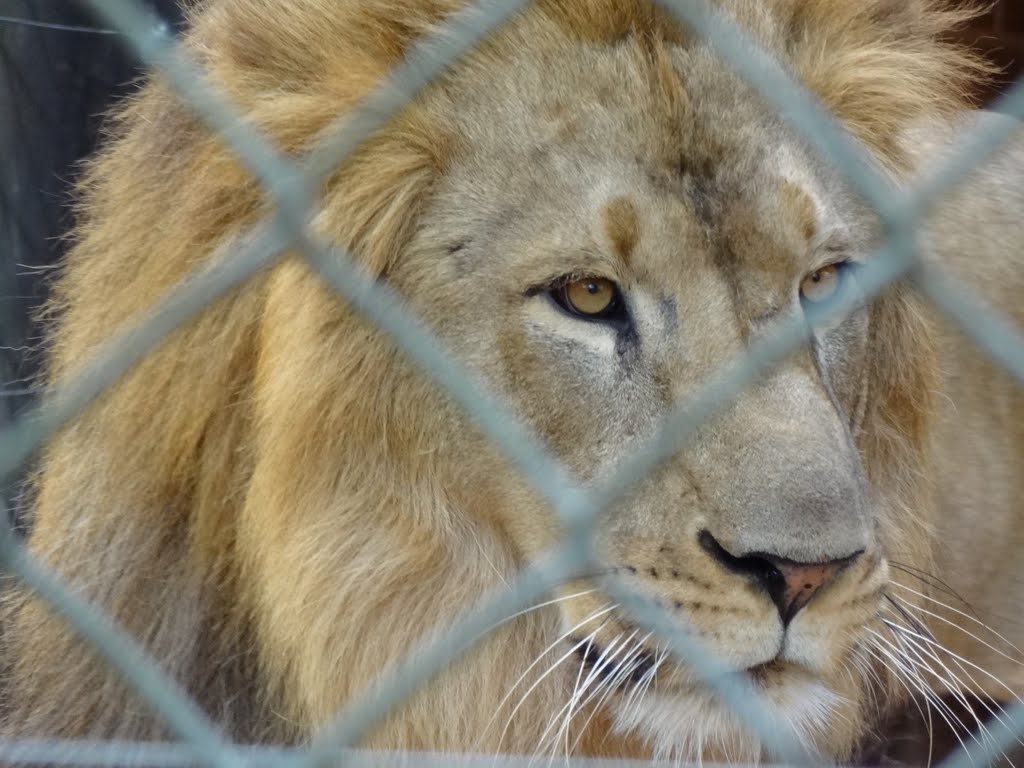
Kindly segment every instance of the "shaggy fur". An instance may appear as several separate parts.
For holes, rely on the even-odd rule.
[[[856,196],[698,40],[643,0],[541,0],[478,47],[364,146],[325,183],[317,228],[402,293],[425,320],[583,479],[592,480],[620,461],[676,400],[759,335],[767,320],[799,309],[795,289],[841,235],[845,259],[865,259],[878,238],[877,223]],[[299,743],[423,637],[548,547],[559,536],[543,505],[454,406],[294,258],[286,259],[179,330],[47,447],[36,478],[30,549],[129,631],[234,739]],[[928,445],[940,380],[935,333],[911,292],[898,286],[832,329],[745,396],[610,518],[599,534],[608,565],[630,570],[739,668],[758,667],[766,691],[811,742],[835,759],[847,758],[902,688],[881,669],[873,679],[849,671],[863,662],[861,628],[879,620],[891,560],[931,569]],[[83,183],[76,243],[54,290],[50,379],[65,382],[113,332],[134,322],[176,283],[236,242],[268,209],[259,186],[157,77],[118,113],[107,148],[91,163]],[[356,105],[420,37],[462,4],[443,0],[288,0],[209,0],[196,11],[185,43],[232,102],[291,155],[312,147],[330,121]],[[897,178],[917,164],[900,137],[915,120],[948,121],[980,65],[945,37],[966,15],[929,0],[722,0],[721,5],[778,57]],[[378,727],[365,743],[387,748],[540,750],[579,679],[575,656],[511,706],[570,645],[557,639],[608,605],[598,591],[572,598],[510,621]],[[161,739],[165,729],[46,607],[14,588],[4,602],[4,736]],[[650,695],[633,700],[613,690],[568,725],[564,743],[588,754],[756,757],[760,749],[682,669],[666,664]],[[784,630],[769,598],[714,560],[698,543],[704,530],[736,557],[758,552],[807,563],[853,556],[857,561],[793,620],[781,660],[770,662]],[[614,279],[630,300],[630,333],[569,317],[548,299],[554,280],[593,275]],[[599,648],[622,640],[630,625],[614,613],[591,636]],[[652,640],[634,655],[659,653]]]

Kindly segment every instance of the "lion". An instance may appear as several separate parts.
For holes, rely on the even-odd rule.
[[[501,26],[409,103],[323,183],[312,227],[396,292],[454,355],[586,486],[596,483],[645,443],[675,405],[777,326],[850,298],[843,316],[810,324],[810,339],[696,430],[681,449],[604,515],[594,531],[598,566],[502,624],[373,728],[361,745],[385,749],[749,760],[767,756],[755,734],[657,637],[644,632],[609,596],[601,578],[612,571],[656,602],[732,671],[744,673],[808,747],[837,762],[863,755],[887,716],[914,694],[938,708],[948,693],[1010,698],[1024,680],[997,633],[1013,637],[1017,574],[1006,571],[1019,540],[1020,390],[904,282],[860,299],[859,275],[885,238],[878,216],[846,179],[693,32],[646,0],[537,0]],[[233,740],[301,745],[430,635],[555,546],[564,533],[545,500],[448,396],[292,252],[174,333],[45,447],[32,482],[30,551],[127,630]],[[179,281],[238,247],[271,207],[260,184],[158,76],[119,109],[108,145],[89,165],[80,189],[79,222],[50,307],[49,382],[68,382],[115,332],[135,324]],[[802,82],[898,187],[943,148],[985,66],[948,35],[971,14],[932,0],[719,0],[717,5]],[[194,7],[184,45],[236,107],[290,156],[300,157],[379,83],[415,43],[464,6],[457,0],[290,0],[209,0]],[[168,729],[44,603],[12,584],[3,600],[3,737],[165,740]],[[999,171],[1024,156],[1009,149],[933,218],[919,245],[1021,321],[1020,184]],[[947,581],[993,625],[979,630],[966,608],[942,624]],[[928,660],[952,655],[991,674],[955,675]],[[929,124],[929,143],[911,132]]]

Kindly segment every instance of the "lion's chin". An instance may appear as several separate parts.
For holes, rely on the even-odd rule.
[[[764,755],[760,741],[717,696],[705,689],[682,694],[650,691],[642,697],[625,697],[613,705],[614,728],[617,733],[639,738],[647,743],[658,760],[730,763],[758,763]],[[767,702],[781,718],[792,725],[801,741],[811,750],[824,742],[829,725],[845,706],[846,700],[826,686],[822,681],[802,676],[789,676],[784,679],[761,684]]]

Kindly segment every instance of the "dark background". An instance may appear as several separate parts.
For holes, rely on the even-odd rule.
[[[132,89],[140,72],[118,38],[72,0],[0,0],[0,431],[31,404],[40,355],[31,352],[39,343],[38,329],[31,322],[32,312],[45,297],[45,276],[60,259],[62,248],[61,236],[69,229],[69,186],[76,174],[76,163],[95,146],[103,114],[117,97]],[[964,33],[964,39],[986,53],[1008,73],[978,97],[986,102],[1020,71],[1019,61],[1024,60],[1024,0],[999,0]],[[176,27],[182,21],[176,0],[147,0],[150,6]],[[0,481],[0,497],[10,498],[12,490]]]
[[[1005,72],[1004,76],[994,81],[991,87],[979,94],[984,102],[994,97],[1024,71],[1024,0],[986,0],[981,4],[990,6],[989,11],[977,19],[961,34],[961,38],[984,53]]]
[[[29,352],[40,341],[30,319],[45,294],[45,275],[62,255],[61,238],[70,223],[68,208],[70,183],[75,177],[76,163],[95,146],[104,113],[115,99],[130,90],[140,74],[119,38],[71,0],[0,0],[0,431],[31,404],[40,355]],[[182,20],[175,0],[149,0],[149,5],[175,26]],[[10,503],[14,488],[0,480],[0,492]]]

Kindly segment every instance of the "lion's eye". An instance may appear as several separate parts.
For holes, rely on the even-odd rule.
[[[832,264],[814,271],[805,276],[800,285],[800,296],[802,300],[813,304],[817,304],[833,298],[839,290],[842,277],[842,264]]]
[[[617,285],[609,279],[594,277],[586,277],[567,282],[554,290],[552,295],[563,308],[574,314],[590,318],[607,318],[615,312],[619,304],[619,291]]]

